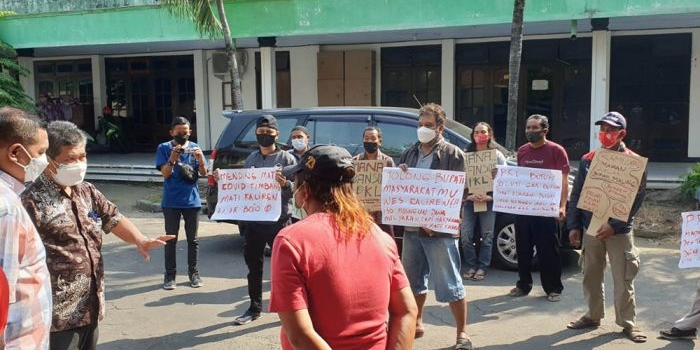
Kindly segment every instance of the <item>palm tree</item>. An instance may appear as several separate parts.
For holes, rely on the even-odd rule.
[[[9,106],[33,111],[35,108],[31,99],[25,94],[23,89],[18,80],[19,75],[28,75],[28,70],[18,64],[16,60],[17,54],[13,47],[1,40],[0,41],[0,107],[5,106]],[[13,13],[0,11],[0,19]]]
[[[525,0],[514,0],[514,7],[512,24],[510,50],[509,67],[508,107],[507,114],[506,137],[506,148],[510,150],[514,150],[515,146],[517,125],[519,76],[522,56],[522,42],[523,20],[523,15],[525,4]]]
[[[223,0],[162,0],[161,2],[170,12],[179,17],[188,20],[192,20],[198,33],[203,37],[214,38],[219,38],[223,35],[227,54],[229,59],[229,72],[232,84],[231,93],[231,99],[234,109],[238,110],[243,109],[243,105],[241,85],[241,79],[239,71],[238,60],[235,54],[236,44],[234,39],[232,38],[224,7]],[[211,3],[215,3],[218,15],[218,19],[211,6]]]

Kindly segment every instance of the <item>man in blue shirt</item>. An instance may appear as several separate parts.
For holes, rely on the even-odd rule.
[[[174,139],[160,144],[157,149],[156,160],[156,168],[160,170],[164,180],[162,200],[161,204],[165,223],[165,231],[167,235],[174,235],[176,238],[167,242],[165,249],[165,272],[163,289],[172,290],[176,288],[176,246],[180,223],[180,217],[184,218],[186,235],[188,244],[188,269],[190,284],[194,289],[203,286],[198,267],[198,242],[197,235],[201,202],[197,182],[198,177],[206,175],[206,162],[201,149],[197,144],[188,140],[191,133],[190,124],[186,118],[179,116],[174,118],[171,125],[170,134]]]

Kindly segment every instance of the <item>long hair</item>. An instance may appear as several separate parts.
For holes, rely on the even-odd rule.
[[[477,122],[472,128],[470,136],[471,143],[466,147],[466,152],[472,152],[476,151],[476,143],[474,140],[474,132],[477,127],[482,125],[486,127],[489,134],[490,138],[487,144],[487,149],[492,149],[496,148],[494,141],[494,134],[493,129],[489,123],[483,122]]]
[[[297,188],[305,184],[309,187],[310,196],[321,204],[322,211],[331,214],[334,220],[332,224],[346,239],[355,238],[359,240],[362,239],[369,234],[373,224],[373,220],[357,197],[351,183],[349,182],[336,182],[320,181],[309,176],[310,174],[303,172],[297,173]],[[354,168],[349,168],[344,170],[354,172]]]

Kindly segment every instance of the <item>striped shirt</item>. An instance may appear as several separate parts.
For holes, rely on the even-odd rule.
[[[24,186],[12,177],[0,170],[0,263],[8,279],[9,291],[9,306],[7,326],[4,333],[5,349],[49,349],[49,335],[51,323],[52,303],[50,277],[46,262],[46,253],[38,233],[26,211],[22,206],[17,193],[23,190]]]

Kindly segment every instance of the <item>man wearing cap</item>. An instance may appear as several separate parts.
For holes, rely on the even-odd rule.
[[[241,315],[235,318],[234,323],[238,325],[242,325],[256,320],[262,316],[262,285],[264,254],[266,244],[273,248],[273,242],[278,232],[284,227],[288,225],[291,213],[290,206],[292,195],[292,182],[282,174],[282,167],[297,164],[294,156],[278,147],[275,142],[279,137],[279,130],[276,118],[271,115],[262,115],[256,122],[256,138],[260,149],[249,155],[244,164],[244,168],[277,168],[276,179],[281,188],[281,214],[279,219],[273,222],[261,221],[240,221],[239,229],[245,240],[244,253],[244,258],[249,270],[247,277],[248,281],[248,291],[251,303],[250,307]]]
[[[296,125],[292,130],[290,135],[292,148],[288,151],[295,159],[298,163],[303,154],[310,148],[308,144],[311,136],[307,128],[301,125]],[[297,222],[306,216],[306,215],[302,208],[292,207],[291,222],[293,223]],[[271,254],[271,250],[266,249],[265,254],[270,257]]]
[[[627,221],[611,219],[600,227],[588,227],[593,213],[577,208],[577,206],[583,185],[596,151],[593,150],[582,157],[569,201],[567,219],[570,242],[574,245],[582,244],[583,279],[582,283],[583,291],[588,307],[588,312],[576,321],[568,323],[567,327],[571,329],[597,328],[604,315],[604,273],[607,263],[605,254],[609,257],[614,286],[614,301],[617,324],[623,328],[623,334],[633,341],[639,343],[646,342],[647,336],[635,325],[636,310],[634,284],[634,279],[639,269],[639,254],[634,244],[632,225],[634,217],[641,206],[645,194],[646,182],[646,170],[642,179]],[[622,141],[626,135],[626,119],[618,112],[609,112],[594,124],[600,126],[599,138],[602,148],[636,156]],[[583,230],[595,230],[593,234],[582,235]]]
[[[292,128],[291,135],[290,134],[292,148],[288,151],[298,162],[300,158],[309,148],[308,144],[311,136],[307,128],[301,125],[297,125]]]

